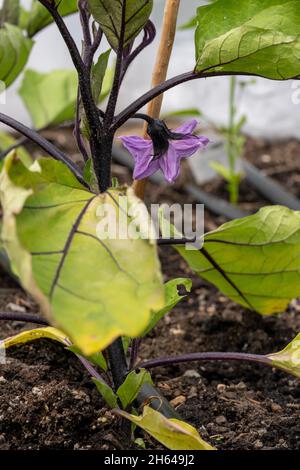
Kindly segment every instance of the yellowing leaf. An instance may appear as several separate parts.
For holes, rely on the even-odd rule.
[[[300,333],[281,351],[276,353],[270,354],[267,357],[271,360],[274,365],[299,378],[300,378]]]
[[[99,352],[120,336],[137,337],[144,331],[149,322],[152,310],[158,310],[164,305],[164,294],[156,246],[154,241],[136,238],[128,232],[124,240],[117,237],[105,238],[105,226],[108,222],[107,214],[112,211],[116,216],[116,231],[129,223],[129,229],[134,218],[141,233],[146,220],[134,217],[134,210],[139,200],[127,189],[113,189],[104,194],[95,195],[81,185],[65,165],[51,159],[41,159],[28,169],[12,154],[6,158],[0,177],[0,197],[3,210],[3,221],[2,236],[5,249],[9,256],[12,268],[21,281],[23,286],[38,302],[51,323],[63,330],[86,356]],[[128,213],[121,208],[124,200],[128,203]]]
[[[42,328],[34,329],[22,332],[12,337],[3,340],[2,344],[4,344],[4,347],[7,348],[20,344],[27,343],[39,339],[47,338],[61,343],[62,344],[67,346],[70,345],[70,342],[64,333],[55,328],[51,327]]]
[[[214,450],[214,448],[203,440],[195,428],[187,423],[184,422],[177,419],[167,419],[159,412],[153,409],[149,406],[145,406],[141,416],[136,416],[121,410],[114,410],[115,413],[129,420],[147,432],[158,441],[171,450]]]

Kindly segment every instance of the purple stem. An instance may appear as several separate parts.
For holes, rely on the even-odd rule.
[[[93,366],[87,359],[80,355],[76,354],[77,357],[85,368],[89,373],[92,377],[107,385],[107,383],[103,378],[97,371]]]
[[[87,162],[89,158],[81,133],[80,126],[81,122],[80,113],[80,105],[81,101],[80,90],[78,87],[77,97],[76,108],[76,112],[74,130],[74,137],[75,137],[78,148],[85,162]]]
[[[49,326],[49,324],[46,320],[39,316],[35,314],[16,312],[0,312],[0,320],[5,320],[16,321],[33,323],[41,325]]]
[[[123,80],[128,69],[131,64],[142,51],[152,43],[155,38],[156,34],[156,30],[154,24],[149,20],[146,25],[144,29],[144,36],[140,45],[133,50],[127,57],[126,55],[123,65],[123,67],[120,79],[121,84]]]
[[[144,106],[158,96],[162,94],[170,89],[175,87],[186,82],[202,78],[216,77],[221,76],[233,76],[237,75],[242,76],[260,76],[259,74],[249,73],[220,72],[213,72],[208,70],[200,72],[191,71],[174,77],[168,80],[147,92],[135,101],[119,114],[114,121],[112,125],[112,130],[115,131],[120,127]],[[299,79],[299,76],[292,78],[290,79]]]
[[[126,27],[126,0],[123,0],[121,25],[120,36],[117,53],[117,57],[114,78],[112,88],[108,102],[106,113],[104,121],[105,125],[109,128],[113,122],[120,88],[121,80],[121,76],[123,64],[123,55],[125,39]]]
[[[35,131],[20,123],[9,116],[8,116],[0,112],[0,122],[12,128],[36,144],[44,150],[44,151],[55,159],[61,161],[67,165],[81,183],[87,186],[83,178],[82,173],[80,169],[77,165],[55,146]]]
[[[132,340],[131,348],[130,361],[129,366],[129,370],[133,370],[135,367],[139,350],[141,343],[142,340],[140,338],[136,338]]]
[[[172,365],[184,363],[188,362],[203,361],[243,361],[250,362],[259,363],[270,366],[274,366],[271,360],[266,356],[253,354],[232,352],[204,352],[202,353],[193,353],[180,356],[160,358],[144,362],[138,364],[137,368],[151,368]]]

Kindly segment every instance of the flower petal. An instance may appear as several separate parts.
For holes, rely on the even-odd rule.
[[[154,160],[150,160],[148,161],[141,159],[137,159],[136,162],[133,174],[134,179],[139,180],[139,179],[143,179],[152,175],[157,172],[160,168],[158,159]]]
[[[166,179],[169,183],[171,183],[175,181],[179,174],[180,168],[180,158],[176,150],[173,145],[173,141],[172,144],[170,141],[168,152],[158,159],[159,165]]]
[[[151,140],[142,138],[137,136],[123,136],[119,137],[123,144],[126,149],[131,153],[134,158],[138,158],[140,157],[142,152],[148,152],[150,156],[151,155],[152,149],[152,144]]]
[[[198,124],[198,121],[195,119],[193,119],[186,122],[174,131],[177,133],[188,134],[192,134],[196,128]]]
[[[209,141],[208,137],[202,136],[194,136],[190,135],[185,138],[182,139],[177,141],[172,141],[171,145],[175,148],[176,151],[179,158],[189,157],[195,154],[199,149],[204,148],[208,145]]]
[[[147,139],[142,138],[137,136],[121,136],[120,138],[124,146],[131,154],[135,160],[135,166],[133,174],[134,179],[142,179],[147,177],[153,174],[159,170],[159,165],[158,160],[153,160],[153,148],[152,141]]]

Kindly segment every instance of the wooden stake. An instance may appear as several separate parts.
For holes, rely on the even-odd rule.
[[[153,70],[152,81],[152,87],[156,87],[165,81],[167,77],[168,69],[173,48],[175,38],[178,14],[180,4],[180,0],[166,0],[163,23],[162,33],[159,48],[157,53],[156,62]],[[163,99],[163,95],[160,95],[149,103],[147,110],[147,114],[153,118],[158,119],[160,115]],[[133,182],[133,187],[136,194],[139,198],[143,199],[147,182],[147,178],[142,180],[137,180]],[[144,124],[143,137],[148,139],[147,128],[147,123]]]

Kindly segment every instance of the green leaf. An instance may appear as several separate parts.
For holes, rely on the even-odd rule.
[[[64,122],[73,120],[75,115],[75,105],[77,97],[78,82],[76,70],[58,70],[48,73],[43,73],[37,72],[29,68],[25,73],[19,92],[31,116],[35,128],[39,129],[51,125],[58,125]]]
[[[150,373],[145,369],[141,369],[138,371],[133,371],[128,374],[125,380],[121,386],[117,389],[117,394],[121,401],[122,407],[126,410],[129,405],[134,401],[139,393],[142,386],[146,383],[153,384]]]
[[[106,383],[93,378],[93,381],[97,387],[98,390],[104,399],[107,404],[110,408],[116,408],[118,405],[118,400],[111,387],[109,387]]]
[[[44,327],[46,328],[41,328],[29,330],[20,333],[12,337],[7,338],[3,340],[4,347],[7,348],[21,344],[23,344],[39,339],[44,339],[44,338],[53,340],[59,342],[64,345],[69,345],[70,343],[68,339],[64,333],[55,328],[49,327]]]
[[[20,95],[31,116],[35,128],[40,129],[51,125],[55,126],[65,122],[74,120],[75,115],[78,87],[78,79],[76,71],[72,70],[56,70],[49,73],[41,73],[28,68],[24,75],[23,81],[19,90]],[[96,92],[100,91],[99,103],[107,96],[111,86],[111,71],[109,68],[105,76],[101,80],[101,89],[99,90],[99,83]]]
[[[27,30],[29,37],[32,37],[38,32],[53,22],[52,16],[48,12],[46,8],[37,0],[33,0],[32,3],[28,18]],[[71,14],[77,12],[77,0],[57,0],[58,10],[61,16],[66,16]]]
[[[136,416],[121,410],[114,410],[115,413],[129,420],[144,430],[170,450],[215,450],[212,446],[203,441],[196,429],[187,423],[184,422],[177,419],[167,419],[159,412],[146,405],[141,416]]]
[[[262,76],[267,78],[280,80],[293,78],[300,75],[300,38],[299,34],[300,20],[299,0],[239,0],[219,0],[210,5],[199,7],[197,12],[198,24],[195,37],[197,61],[196,70],[200,72],[241,73],[247,73]]]
[[[151,319],[150,323],[145,331],[142,336],[147,335],[166,314],[170,312],[181,300],[185,298],[185,295],[180,295],[178,292],[178,286],[184,286],[187,292],[191,292],[192,282],[190,279],[183,278],[179,278],[170,281],[166,283],[164,287],[165,289],[165,306],[157,312],[152,312]]]
[[[110,56],[111,51],[109,48],[109,50],[99,56],[98,60],[92,69],[92,86],[93,96],[95,101],[98,102],[100,98],[104,80],[108,65],[109,58]]]
[[[271,360],[275,367],[277,367],[299,378],[300,378],[300,333],[281,351],[276,353],[270,354],[267,357]]]
[[[90,10],[95,20],[99,23],[111,46],[116,51],[118,48],[122,27],[122,11],[124,3],[124,0],[88,0]],[[125,37],[124,46],[126,46],[134,40],[142,30],[148,20],[153,8],[153,0],[126,0],[126,12]]]
[[[22,71],[27,62],[31,49],[33,45],[33,41],[24,37],[22,30],[16,26],[6,23],[3,28],[0,29],[0,81],[4,82],[5,86],[9,87]]]
[[[176,250],[181,254],[195,272],[201,277],[214,284],[228,297],[244,306],[266,315],[284,311],[290,301],[300,295],[300,212],[279,206],[271,206],[262,209],[253,215],[227,223],[215,230],[206,234],[204,238],[204,247],[200,250],[188,250],[183,246],[176,246]]]
[[[52,323],[59,326],[87,356],[102,350],[119,336],[138,337],[149,323],[151,311],[160,309],[164,302],[161,276],[155,241],[138,238],[131,231],[134,225],[142,233],[151,226],[149,214],[142,202],[134,196],[133,189],[111,190],[104,194],[95,195],[81,185],[65,165],[51,159],[42,159],[35,162],[29,170],[12,154],[7,157],[0,178],[0,195],[3,212],[2,238],[13,269],[25,288],[39,304]],[[116,237],[107,238],[105,232],[110,222],[109,214],[114,214],[121,231],[129,223],[128,231],[124,233],[124,239]]]
[[[0,14],[0,22],[1,26],[6,22],[11,24],[18,25],[19,21],[20,9],[20,0],[4,0],[2,8]]]

